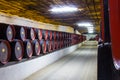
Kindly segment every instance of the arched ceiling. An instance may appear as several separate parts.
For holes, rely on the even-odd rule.
[[[85,28],[81,28],[77,27],[77,25],[75,23],[83,21],[93,22],[95,26],[96,31],[99,32],[99,28],[101,16],[100,10],[101,12],[100,4],[100,0],[0,0],[0,12],[2,12],[6,13],[20,16],[28,18],[39,21],[44,22],[55,24],[60,24],[70,26],[76,28],[81,32],[86,32],[86,29]],[[54,14],[49,11],[49,9],[53,6],[61,6],[63,5],[72,5],[76,6],[80,9],[84,9],[81,11],[76,11],[78,12],[63,14],[65,13],[58,14]]]

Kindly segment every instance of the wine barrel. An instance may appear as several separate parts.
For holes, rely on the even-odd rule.
[[[1,24],[0,25],[0,39],[3,39],[11,41],[14,39],[15,35],[15,30],[13,26],[14,25]]]
[[[59,36],[59,32],[56,31],[56,40],[60,41]]]
[[[52,41],[48,40],[46,42],[47,47],[47,51],[50,52],[52,51]]]
[[[33,50],[32,43],[30,40],[27,40],[23,42],[24,46],[24,52],[25,50],[24,57],[27,58],[31,58],[33,54]]]
[[[59,41],[62,40],[61,37],[61,32],[57,33],[59,34]]]
[[[64,31],[63,35],[63,39],[67,38],[66,37],[66,33]]]
[[[36,56],[40,55],[41,49],[40,45],[39,40],[36,39],[32,41],[33,49],[33,55]]]
[[[52,40],[52,31],[48,31],[48,39],[51,40]]]
[[[37,28],[35,29],[36,33],[36,39],[37,39],[41,40],[42,38],[42,30]]]
[[[54,40],[55,50],[59,49],[59,41],[55,41]]]
[[[42,35],[44,40],[47,40],[48,38],[48,30],[42,30]]]
[[[3,64],[9,63],[7,62],[10,60],[11,54],[11,48],[9,42],[5,40],[0,40],[0,62]]]
[[[51,48],[53,52],[55,49],[55,40],[53,40],[50,42],[52,43],[51,46],[52,44]]]
[[[64,32],[62,32],[62,40],[64,40]]]
[[[11,56],[11,60],[18,60],[18,61],[22,60],[24,52],[24,46],[22,41],[20,40],[15,40],[11,42],[10,41],[11,48],[11,52],[12,52]]]
[[[35,40],[36,36],[36,33],[34,28],[31,28],[30,35],[32,40]]]
[[[53,39],[51,40],[56,40],[56,31],[53,31],[52,33],[52,37]]]
[[[63,41],[60,41],[61,48],[65,47],[62,45],[64,45]]]
[[[26,36],[28,40],[29,39],[34,40],[36,38],[36,34],[34,28],[30,28],[26,27],[27,32]]]
[[[64,40],[63,43],[63,47],[66,47],[66,40]]]
[[[46,41],[42,39],[41,41],[40,39],[40,44],[42,53],[45,54],[46,54],[47,50],[47,48]]]
[[[27,31],[25,27],[21,27],[20,30],[20,36],[21,40],[25,41],[27,38]],[[18,39],[19,39],[19,38],[18,37]]]

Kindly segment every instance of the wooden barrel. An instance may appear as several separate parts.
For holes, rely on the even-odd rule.
[[[15,33],[16,35],[15,29],[13,25],[9,25],[7,28],[7,33],[6,31],[7,39],[7,40],[12,41],[13,41],[14,37],[15,39]]]
[[[34,28],[31,28],[30,35],[32,40],[35,40],[36,36],[36,33]]]
[[[59,47],[60,49],[63,48],[63,41],[59,41]]]
[[[56,40],[56,31],[53,31],[52,33],[52,37],[53,39],[51,40]]]
[[[21,27],[20,32],[20,36],[23,41],[25,41],[27,38],[27,31],[25,27]]]
[[[48,40],[52,40],[52,31],[48,31]]]
[[[42,35],[44,40],[47,40],[48,38],[48,30],[42,30]]]
[[[27,40],[23,42],[24,46],[24,57],[27,58],[31,58],[33,54],[33,49],[32,44],[30,40]]]
[[[65,31],[63,37],[64,35],[64,39],[66,39],[66,34]]]
[[[55,49],[55,40],[53,40],[51,41],[52,45],[51,48],[53,52]]]
[[[37,39],[41,40],[42,38],[42,30],[38,28],[35,29],[36,33],[36,39]]]
[[[40,55],[41,49],[40,45],[39,40],[36,39],[32,41],[33,49],[33,55],[36,56]]]
[[[9,42],[5,40],[0,40],[0,62],[3,64],[9,63],[7,62],[10,60],[11,54],[11,48]]]
[[[58,40],[60,40],[59,37],[59,32],[56,31],[56,40],[60,41]]]
[[[18,61],[22,60],[24,52],[24,46],[22,41],[20,40],[15,40],[11,42],[10,41],[11,48],[11,52],[12,52],[11,56],[11,60],[18,60]]]
[[[15,30],[13,26],[14,25],[1,24],[0,25],[0,39],[3,39],[11,41],[14,39],[15,35]]]
[[[59,41],[55,41],[54,40],[55,50],[59,49]]]
[[[62,40],[64,40],[64,32],[62,32]]]
[[[26,35],[27,39],[29,39],[34,40],[36,37],[36,33],[34,29],[34,28],[25,27],[27,31]]]
[[[48,40],[46,42],[47,47],[47,51],[50,52],[52,51],[52,41]]]
[[[47,48],[46,41],[42,39],[41,41],[40,39],[40,44],[42,53],[45,54],[46,54],[47,50]]]
[[[63,43],[63,47],[66,47],[66,42],[68,41],[64,40]]]

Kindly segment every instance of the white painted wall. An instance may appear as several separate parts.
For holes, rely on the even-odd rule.
[[[47,55],[36,58],[28,61],[22,62],[18,64],[11,65],[6,67],[0,68],[0,80],[24,80],[24,79],[32,74],[37,71],[52,63],[66,55],[67,55],[74,51],[79,47],[82,45],[80,44],[76,44],[78,45],[74,45],[70,47],[56,51]]]

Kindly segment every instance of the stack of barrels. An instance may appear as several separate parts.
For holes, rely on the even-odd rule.
[[[72,43],[72,45],[80,43],[86,40],[86,36],[75,34],[73,34],[71,35],[72,39],[71,45]]]
[[[76,44],[76,42],[74,42],[75,39],[77,39],[76,37],[80,37],[78,35],[69,33],[63,32],[54,31],[50,30],[44,30],[39,28],[35,28],[22,26],[14,25],[4,24],[0,24],[0,63],[5,64],[11,61],[19,61],[23,59],[24,58],[28,58],[28,59],[32,57],[33,56],[39,56],[40,54],[44,54],[63,48],[68,47],[74,44],[72,43]],[[76,41],[78,41],[77,44],[78,43],[80,39],[78,40]],[[75,36],[74,38],[73,35]],[[82,42],[81,40],[80,42]]]

